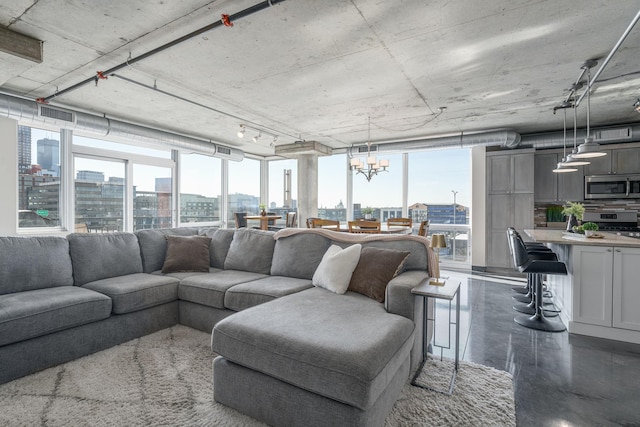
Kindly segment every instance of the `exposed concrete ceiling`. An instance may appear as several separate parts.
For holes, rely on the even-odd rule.
[[[110,77],[55,97],[51,103],[210,140],[260,155],[273,155],[273,135],[278,135],[277,146],[300,140],[315,141],[337,149],[367,141],[369,116],[371,141],[378,142],[505,128],[527,133],[562,129],[562,114],[553,115],[553,107],[562,102],[586,59],[601,58],[598,68],[638,12],[638,0],[501,0],[473,1],[288,0],[232,22],[234,27],[220,26],[120,70]],[[48,96],[189,33],[256,4],[258,0],[208,1],[117,0],[106,2],[79,0],[15,0],[0,3],[0,24],[14,31],[44,41],[44,61],[40,64],[0,51],[0,90],[35,99]],[[632,105],[640,95],[640,24],[633,29],[600,77],[591,96],[591,125],[640,122]],[[235,136],[241,122],[264,132],[256,144],[250,139],[257,133],[249,128],[243,140]],[[582,128],[587,117],[582,103],[577,113]]]

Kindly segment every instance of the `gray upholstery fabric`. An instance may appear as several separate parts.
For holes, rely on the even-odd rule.
[[[204,229],[200,231],[200,234],[205,235],[212,238],[210,250],[210,266],[217,268],[224,268],[224,264],[234,235],[235,229],[226,229],[218,228],[216,229]]]
[[[375,241],[367,242],[362,244],[363,249],[366,247],[376,247],[401,251],[410,251],[411,253],[404,264],[404,270],[426,270],[428,261],[426,247],[423,243],[415,241],[399,240],[389,240],[385,241]]]
[[[323,236],[312,234],[299,234],[283,238],[278,239],[275,246],[271,270],[272,275],[292,277],[306,279],[312,279],[313,275],[321,261],[323,256],[331,244],[331,240]]]
[[[10,294],[0,295],[0,346],[36,337],[80,325],[108,318],[111,311],[111,299],[102,294],[73,286],[61,286],[53,288],[34,290]]]
[[[166,235],[185,236],[189,236],[198,234],[198,228],[173,228],[171,229],[161,229],[139,230],[134,233],[138,239],[141,258],[143,265],[143,273],[149,273],[161,269],[164,262],[167,248]]]
[[[28,374],[60,364],[169,327],[177,324],[177,300],[170,303],[123,315],[112,315],[103,320],[90,323],[4,346],[0,346],[0,383],[4,383]]]
[[[131,233],[78,234],[74,233],[67,236],[73,268],[74,283],[77,287],[93,281],[130,274],[142,272],[142,262],[137,237]]]
[[[112,299],[113,303],[112,311],[116,314],[121,314],[135,311],[173,301],[177,299],[178,291],[178,279],[170,277],[141,273],[127,275],[94,281],[83,285],[83,288],[90,289],[104,294],[108,296]]]
[[[365,411],[355,407],[333,400],[297,387],[272,377],[236,364],[218,356],[214,361],[214,397],[216,401],[273,426],[302,427],[381,427],[400,395],[410,372],[407,359],[390,379],[389,384],[373,405]]]
[[[263,274],[232,270],[225,270],[214,274],[206,274],[187,277],[181,281],[178,294],[179,299],[221,309],[225,308],[224,304],[225,292],[230,288],[235,285],[267,277]]]
[[[236,229],[223,267],[228,270],[238,270],[257,273],[268,274],[270,273],[275,243],[273,238],[274,232],[250,229]]]
[[[340,295],[318,288],[313,288],[271,301],[237,313],[219,322],[214,328],[212,338],[212,350],[230,361],[261,372],[310,391],[364,409],[371,407],[388,385],[390,380],[409,356],[414,340],[414,323],[407,318],[387,313],[383,305],[363,295],[351,292]]]
[[[53,287],[73,285],[73,276],[68,241],[60,237],[0,237],[0,294],[4,294]]]
[[[188,301],[179,300],[179,323],[186,326],[206,332],[211,334],[214,325],[223,319],[235,313],[234,311],[206,306]]]
[[[388,312],[400,315],[414,321],[421,321],[423,318],[416,318],[414,311],[416,296],[411,293],[411,289],[428,277],[427,271],[419,271],[407,271],[397,276],[389,282],[386,291],[385,306]]]
[[[176,272],[164,274],[159,270],[150,273],[154,275],[159,275],[176,278],[176,279],[181,280],[188,277],[192,276],[201,275],[208,275],[209,273],[213,273],[222,271],[221,269],[210,267],[208,272]]]
[[[244,283],[238,284],[228,289],[225,294],[224,302],[224,306],[229,309],[236,311],[243,310],[272,300],[287,295],[307,289],[312,287],[311,280],[294,278],[279,276],[269,276],[264,278]]]

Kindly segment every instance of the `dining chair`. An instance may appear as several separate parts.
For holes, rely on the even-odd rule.
[[[236,228],[246,228],[247,226],[247,222],[246,218],[247,214],[246,212],[237,212],[235,213],[234,213]]]
[[[428,234],[429,222],[429,220],[423,220],[425,221],[421,221],[420,226],[418,231],[418,235],[421,236],[425,236],[425,238]]]
[[[348,223],[349,233],[381,233],[381,223],[378,221],[354,220],[356,221],[349,221]]]
[[[313,218],[310,223],[310,228],[324,228],[336,230],[340,229],[340,222],[337,220],[322,219],[318,218]]]
[[[295,212],[288,212],[286,218],[286,227],[290,228],[294,228],[298,226],[296,222],[297,218],[297,213]]]
[[[321,218],[313,217],[308,217],[306,220],[306,224],[307,228],[313,228],[312,225],[313,220],[319,219]]]
[[[400,226],[412,228],[413,223],[411,218],[405,218],[399,217],[397,218],[389,218],[387,221],[387,227],[398,227]]]

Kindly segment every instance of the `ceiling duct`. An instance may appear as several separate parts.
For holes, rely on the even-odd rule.
[[[480,132],[464,134],[456,134],[448,136],[437,137],[403,141],[398,141],[375,145],[371,145],[371,150],[382,153],[401,152],[424,149],[463,147],[480,146],[500,146],[506,148],[517,148],[520,144],[520,134],[512,130],[498,130],[494,131]],[[368,150],[366,146],[351,147],[348,154],[357,155]]]
[[[20,121],[27,121],[34,124],[43,123],[81,131],[100,136],[113,136],[146,143],[167,145],[173,148],[205,154],[212,156],[235,161],[242,161],[244,153],[240,150],[223,146],[210,142],[201,140],[186,136],[98,116],[39,104],[35,102],[4,94],[0,94],[0,115]],[[42,106],[47,109],[43,114]]]
[[[591,130],[594,141],[600,143],[640,142],[640,124],[634,125],[618,126]],[[527,146],[531,146],[538,149],[557,148],[563,146],[563,132],[547,132],[549,133],[530,134],[522,136],[522,145]],[[580,141],[587,137],[585,129],[577,129],[576,139]]]

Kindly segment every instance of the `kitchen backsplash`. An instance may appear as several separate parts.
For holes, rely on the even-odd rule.
[[[613,211],[618,210],[634,210],[640,212],[640,200],[636,199],[627,199],[625,200],[590,201],[584,201],[583,203],[586,211],[596,211],[609,210]],[[562,206],[562,205],[550,203],[536,203],[534,210],[534,223],[536,227],[559,226],[558,223],[547,224],[547,207],[554,206]]]

